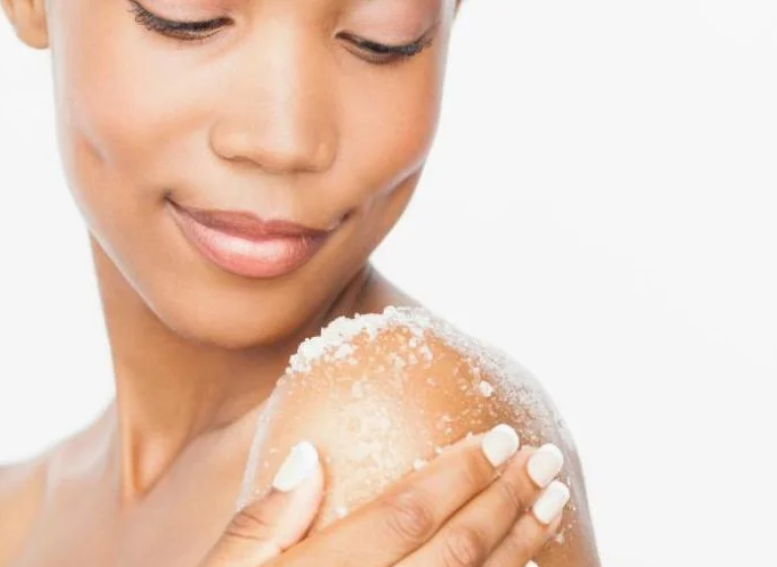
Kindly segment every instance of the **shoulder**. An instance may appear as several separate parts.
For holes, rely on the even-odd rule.
[[[501,350],[462,331],[447,321],[420,307],[389,307],[383,313],[358,315],[354,318],[340,318],[324,328],[319,336],[306,340],[291,359],[284,378],[279,383],[279,387],[288,391],[315,390],[335,401],[342,410],[352,403],[358,406],[366,403],[377,404],[375,409],[381,413],[399,410],[391,414],[411,421],[414,426],[422,426],[430,449],[450,443],[471,432],[485,431],[497,423],[506,422],[516,426],[524,444],[538,445],[552,441],[568,451],[576,452],[574,441],[560,413],[538,380],[524,367]]]
[[[422,307],[389,307],[382,313],[338,319],[322,330],[321,334],[300,344],[268,405],[266,438],[273,440],[264,455],[275,453],[268,467],[273,471],[288,447],[304,436],[315,442],[326,459],[329,490],[327,504],[330,510],[344,510],[369,500],[414,467],[422,466],[445,446],[472,432],[484,432],[499,423],[509,423],[517,429],[524,445],[557,444],[565,454],[566,464],[560,478],[571,488],[570,514],[555,545],[555,557],[546,557],[542,567],[557,565],[594,566],[594,562],[561,563],[557,557],[593,557],[594,551],[582,472],[573,438],[547,392],[528,370],[498,349],[472,337]]]
[[[0,567],[8,567],[25,545],[34,546],[33,540],[40,535],[37,530],[46,527],[52,520],[53,504],[66,494],[77,498],[90,488],[90,484],[82,482],[84,471],[90,471],[97,455],[106,454],[112,429],[115,425],[115,415],[112,403],[94,422],[51,444],[36,456],[20,463],[0,467]]]
[[[45,475],[47,456],[43,455],[37,458],[11,465],[0,466],[0,566],[8,565],[23,543],[37,515],[45,485]]]

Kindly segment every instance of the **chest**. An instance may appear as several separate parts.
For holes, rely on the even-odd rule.
[[[231,515],[229,506],[216,505],[207,498],[194,498],[171,505],[162,501],[150,503],[119,515],[110,505],[85,495],[78,505],[55,505],[45,509],[28,540],[28,544],[10,567],[82,567],[86,566],[125,567],[191,567],[198,564],[221,534]]]

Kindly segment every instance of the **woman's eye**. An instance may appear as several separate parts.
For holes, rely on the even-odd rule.
[[[204,39],[222,27],[232,23],[230,19],[224,17],[210,20],[198,21],[175,21],[162,18],[150,12],[135,0],[130,0],[130,11],[135,17],[135,21],[151,31],[167,36],[185,41],[194,41]]]
[[[357,46],[361,52],[366,53],[368,62],[380,65],[390,64],[413,57],[432,44],[433,39],[429,33],[425,33],[422,37],[415,41],[408,44],[400,45],[387,45],[374,42],[369,40],[357,38],[349,34],[344,34],[349,40],[349,41]]]

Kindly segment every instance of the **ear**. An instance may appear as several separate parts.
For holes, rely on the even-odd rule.
[[[49,43],[46,15],[46,0],[0,0],[4,11],[19,38],[29,46],[38,49],[44,49],[48,47]]]

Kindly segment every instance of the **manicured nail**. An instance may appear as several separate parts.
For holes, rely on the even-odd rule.
[[[563,467],[564,459],[563,454],[559,448],[553,444],[545,444],[538,449],[531,457],[528,462],[527,469],[528,474],[539,487],[544,488],[556,477]]]
[[[293,490],[303,483],[303,482],[316,468],[318,461],[318,454],[314,446],[309,441],[303,441],[294,446],[276,474],[272,483],[274,489],[284,492],[288,492]]]
[[[532,507],[533,512],[538,521],[548,526],[560,513],[570,498],[570,492],[568,487],[560,481],[553,481],[548,486],[540,495]]]
[[[520,440],[518,435],[512,427],[506,424],[500,424],[495,427],[484,436],[481,446],[485,455],[495,468],[505,462],[518,451],[520,444]]]

